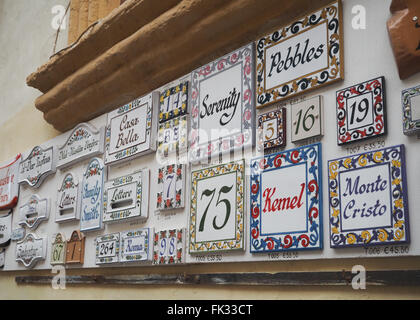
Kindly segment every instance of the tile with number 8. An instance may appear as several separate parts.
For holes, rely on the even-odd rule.
[[[185,252],[184,248],[185,246],[185,229],[176,229],[164,230],[155,232],[154,239],[154,243],[153,264],[171,264],[182,263],[184,262]]]

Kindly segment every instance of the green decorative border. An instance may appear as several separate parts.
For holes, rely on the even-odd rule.
[[[244,159],[232,162],[194,171],[191,174],[191,202],[189,232],[189,253],[217,252],[221,251],[244,250],[244,220],[245,200],[244,196],[245,188],[245,174],[244,169],[245,163]],[[232,240],[216,240],[200,242],[195,242],[196,226],[197,204],[197,184],[199,180],[210,179],[218,176],[227,174],[235,171],[237,175],[236,180],[237,183],[236,188],[236,227],[236,239]]]

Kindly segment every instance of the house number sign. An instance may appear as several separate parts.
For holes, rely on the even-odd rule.
[[[337,103],[337,124],[338,144],[341,145],[352,142],[380,136],[386,134],[385,101],[385,81],[384,77],[380,77],[337,91],[336,95]]]
[[[52,146],[46,149],[36,146],[38,147],[34,147],[26,159],[22,160],[19,165],[19,183],[26,183],[32,187],[39,187],[47,175],[53,174],[56,170],[55,148]]]
[[[155,231],[153,245],[154,243],[153,264],[157,265],[162,264],[172,264],[183,263],[184,261],[185,249],[184,251],[185,233],[185,229],[171,229],[169,230],[163,230],[156,233]]]
[[[19,225],[25,226],[31,229],[37,228],[39,224],[43,221],[48,219],[49,217],[50,206],[48,198],[43,198],[41,199],[38,195],[34,194],[29,198],[28,202],[23,205],[19,208]]]
[[[26,235],[24,239],[16,244],[16,261],[21,262],[26,268],[30,268],[34,267],[37,262],[41,260],[45,260],[46,254],[47,239],[43,237],[38,238],[32,233]]]
[[[178,117],[159,124],[158,141],[158,153],[160,157],[166,157],[171,154],[175,153],[179,155],[187,150],[188,136],[188,118],[185,114],[185,116]]]
[[[119,256],[120,236],[119,232],[118,233],[110,234],[102,236],[96,238],[96,257],[95,262],[97,265],[102,264],[114,263],[119,262]]]
[[[184,207],[185,190],[185,164],[172,164],[158,169],[158,178],[157,183],[158,187],[157,200],[157,209],[162,210],[182,208]]]
[[[74,128],[64,144],[60,147],[58,147],[58,159],[57,168],[63,168],[77,162],[92,156],[95,156],[103,153],[104,143],[104,129],[102,126],[99,131],[93,126],[87,123],[81,123]]]
[[[281,109],[262,114],[258,116],[258,126],[260,137],[263,143],[263,149],[269,149],[275,147],[281,147],[286,145],[286,108],[281,108]]]
[[[170,88],[161,93],[159,102],[159,121],[164,122],[171,119],[187,113],[188,93],[188,80],[176,86]]]
[[[58,233],[54,236],[51,249],[50,265],[61,265],[65,264],[66,250],[66,242],[63,234],[62,233]]]
[[[144,169],[138,172],[111,180],[105,183],[104,204],[104,222],[110,222],[123,221],[134,218],[147,219],[148,215],[149,182],[149,169]]]
[[[342,12],[341,1],[336,1],[331,4],[303,17],[289,25],[282,28],[256,41],[256,60],[257,109],[268,105],[334,82],[344,78],[344,71],[342,41],[343,34],[342,29]]]
[[[403,130],[404,134],[409,135],[416,134],[420,133],[420,86],[419,86],[403,90],[402,93],[403,122]]]
[[[291,132],[292,142],[297,142],[302,140],[320,136],[323,135],[323,117],[322,96],[317,96],[312,98],[302,101],[296,104],[291,104],[291,116],[292,128]]]
[[[134,230],[122,232],[120,234],[120,262],[135,262],[146,261],[151,260],[151,256],[149,252],[151,241],[151,237],[153,233],[153,229],[147,228],[143,228]]]
[[[73,231],[70,238],[67,242],[66,249],[66,264],[83,264],[84,262],[85,242],[86,236],[78,230],[74,230],[76,231]]]
[[[236,149],[253,146],[255,141],[254,129],[254,82],[253,69],[254,62],[253,45],[249,44],[215,61],[196,70],[192,74],[191,113],[191,128],[190,143],[191,159],[195,162],[220,153],[226,153]]]
[[[83,176],[82,189],[81,193],[80,230],[83,232],[102,229],[103,225],[102,223],[103,207],[103,186],[106,173],[103,162],[100,158],[93,158],[89,163]]]
[[[242,160],[203,169],[192,172],[191,189],[191,198],[189,244],[189,253],[224,251],[239,250],[244,250],[244,202],[245,182],[244,160]]]
[[[55,222],[62,222],[79,219],[80,200],[79,193],[79,183],[77,177],[71,173],[67,173],[64,177],[60,187],[57,194],[56,210],[55,215],[56,213]]]
[[[314,144],[303,147],[252,159],[251,164],[251,184],[250,233],[251,253],[309,249],[322,249],[322,243],[322,188],[321,179],[322,175],[321,144]]]
[[[10,212],[5,215],[0,216],[0,248],[8,247],[11,241],[12,225],[12,211],[8,211]]]
[[[156,91],[133,101],[109,113],[108,112],[107,128],[105,142],[105,165],[113,162],[134,157],[143,154],[149,153],[156,150],[156,125],[157,107],[159,96]]]
[[[330,247],[335,248],[354,246],[368,246],[378,244],[395,244],[409,242],[408,213],[407,190],[405,163],[405,149],[403,144],[395,146],[360,154],[328,161],[329,177]]]
[[[19,166],[21,159],[21,154],[18,154],[12,162],[0,168],[0,210],[10,209],[16,206],[18,199],[19,194],[18,175]]]

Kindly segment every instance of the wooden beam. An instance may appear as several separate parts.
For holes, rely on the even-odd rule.
[[[344,286],[351,285],[352,280],[355,275],[348,271],[319,272],[283,272],[271,274],[272,273],[235,273],[201,274],[161,274],[139,275],[100,275],[66,276],[66,285],[71,285],[75,284],[82,285],[89,284],[112,285],[220,285],[261,286]],[[366,286],[420,286],[420,270],[388,270],[384,271],[366,271]],[[14,279],[18,285],[30,284],[51,284],[54,276],[18,276]]]

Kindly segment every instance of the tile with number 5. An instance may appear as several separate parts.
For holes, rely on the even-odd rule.
[[[292,142],[300,141],[306,139],[317,137],[323,135],[323,115],[322,96],[316,96],[301,102],[291,105],[291,120],[292,124],[291,133]]]
[[[387,130],[386,125],[385,102],[385,81],[384,77],[380,77],[360,83],[344,89],[337,91],[336,95],[337,109],[337,137],[338,145],[341,145],[376,137],[386,134]]]
[[[285,107],[280,109],[269,112],[259,115],[258,120],[258,127],[260,136],[260,140],[263,143],[264,149],[269,149],[275,147],[281,147],[286,145],[286,111]]]
[[[240,250],[244,250],[244,216],[245,182],[244,160],[241,160],[197,170],[192,172],[191,185],[191,202],[189,232],[189,252],[192,253],[225,251]]]

